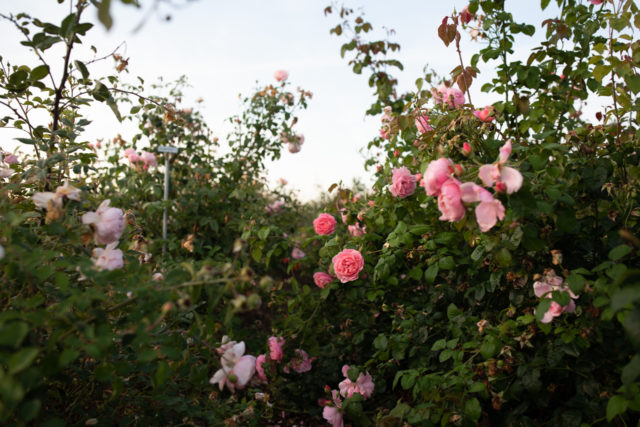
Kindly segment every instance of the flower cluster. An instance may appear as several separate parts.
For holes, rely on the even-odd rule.
[[[458,108],[465,104],[465,97],[463,92],[459,89],[455,87],[448,87],[444,84],[440,84],[437,88],[431,90],[432,95],[436,104],[446,105],[450,108]]]
[[[142,151],[140,155],[132,148],[127,148],[124,152],[124,157],[128,159],[131,163],[137,167],[141,165],[143,170],[147,170],[150,166],[157,166],[157,161],[154,154],[150,152]]]
[[[77,188],[70,185],[67,180],[63,185],[58,187],[54,192],[37,192],[32,196],[34,203],[36,206],[47,210],[46,219],[47,223],[58,220],[62,217],[63,211],[62,213],[63,199],[66,198],[71,200],[80,201],[81,191]]]
[[[373,393],[375,385],[369,373],[364,374],[360,372],[355,382],[350,380],[348,376],[348,372],[350,368],[348,365],[343,365],[342,372],[345,379],[339,383],[338,387],[340,391],[334,390],[331,391],[333,404],[331,405],[326,404],[323,410],[323,418],[334,427],[340,427],[344,425],[342,410],[342,401],[340,397],[348,398],[352,397],[355,393],[360,394],[364,400],[368,399]]]

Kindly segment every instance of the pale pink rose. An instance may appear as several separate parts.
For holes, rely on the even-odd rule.
[[[152,281],[160,281],[164,280],[164,277],[162,273],[158,272],[157,272],[152,275]]]
[[[284,373],[289,373],[289,364],[294,371],[298,373],[302,373],[310,371],[312,367],[313,358],[310,358],[307,352],[301,349],[296,349],[294,358],[291,359],[290,363],[283,368]]]
[[[354,249],[345,249],[332,258],[332,262],[336,276],[343,283],[357,280],[360,272],[364,267],[364,259],[359,251]]]
[[[141,161],[140,155],[132,148],[126,148],[124,152],[125,157],[131,162],[129,163],[136,163]]]
[[[284,353],[282,347],[286,342],[285,338],[272,336],[268,340],[269,352],[269,356],[271,360],[276,361],[281,361]]]
[[[417,128],[420,133],[425,133],[433,130],[433,128],[429,123],[429,117],[426,115],[420,115],[422,116],[418,116],[415,120],[415,124]]]
[[[505,213],[505,208],[499,200],[494,199],[490,201],[484,201],[478,204],[475,209],[476,219],[479,227],[482,232],[486,232],[496,224],[498,219],[503,221]]]
[[[424,187],[427,195],[432,196],[439,196],[442,184],[450,177],[452,170],[452,165],[450,160],[446,158],[441,158],[430,162],[424,174],[423,180],[422,180],[420,185]]]
[[[545,313],[541,322],[546,323],[552,322],[553,318],[560,316],[564,312],[571,313],[575,311],[576,306],[573,300],[578,298],[567,285],[563,284],[563,279],[552,272],[548,272],[544,276],[543,280],[534,282],[533,286],[535,295],[540,298],[553,298],[552,292],[556,291],[561,292],[567,292],[571,298],[570,302],[565,306],[561,306],[553,300],[546,313]]]
[[[349,369],[349,365],[343,365],[342,372],[346,379],[339,383],[340,394],[344,397],[350,398],[354,393],[358,393],[362,395],[363,399],[369,398],[372,394],[374,390],[374,384],[371,376],[368,372],[365,374],[361,372],[355,382],[353,382],[349,379],[347,374]]]
[[[323,272],[316,272],[313,276],[314,282],[318,287],[323,289],[324,287],[333,281],[333,277],[327,273]]]
[[[455,87],[451,87],[447,89],[446,94],[443,94],[448,105],[452,108],[458,108],[464,104],[465,100],[464,93],[459,89]]]
[[[361,237],[366,234],[366,226],[362,226],[358,223],[355,223],[357,224],[347,226],[349,233],[354,237]]]
[[[9,178],[13,175],[13,171],[12,169],[8,167],[3,165],[4,166],[0,166],[0,178]]]
[[[288,151],[293,154],[298,153],[301,149],[301,148],[300,144],[293,143],[289,143],[288,146]]]
[[[472,182],[467,182],[460,184],[460,189],[461,197],[462,201],[466,203],[485,202],[489,202],[493,200],[491,193],[482,187]]]
[[[414,193],[416,186],[416,177],[405,166],[400,168],[394,168],[392,176],[392,184],[388,187],[391,193],[394,197],[405,198],[412,195]]]
[[[19,162],[18,157],[13,154],[7,154],[4,158],[4,162],[8,164],[14,164]]]
[[[123,252],[119,249],[115,249],[118,243],[117,241],[109,244],[104,248],[93,248],[93,262],[95,267],[99,270],[112,270],[123,267]]]
[[[274,72],[274,77],[278,82],[283,81],[287,79],[289,75],[289,74],[287,71],[283,70],[278,70]]]
[[[264,366],[263,366],[266,360],[266,355],[264,354],[260,354],[256,359],[256,372],[258,377],[262,382],[267,383],[267,377],[264,371]]]
[[[438,197],[438,208],[442,214],[439,220],[453,222],[458,221],[464,217],[465,212],[465,208],[462,203],[461,196],[460,185],[458,181],[452,178],[450,178],[442,184],[440,194]]]
[[[299,260],[305,257],[306,255],[306,253],[300,249],[296,247],[292,250],[292,254],[291,255],[293,259]]]
[[[473,112],[474,116],[475,116],[480,120],[483,122],[490,122],[494,120],[495,118],[491,116],[492,111],[492,107],[488,106],[487,106],[482,110],[477,110]]]
[[[313,225],[315,232],[319,235],[329,235],[333,233],[335,229],[337,223],[334,217],[327,213],[322,213],[313,221]]]
[[[517,191],[521,188],[523,181],[523,177],[519,171],[510,167],[504,166],[504,164],[509,158],[511,151],[511,140],[507,140],[507,141],[500,150],[498,161],[494,164],[484,165],[479,168],[478,175],[486,187],[491,187],[496,183],[503,183],[505,187],[499,186],[499,190],[504,189],[509,195]]]
[[[271,204],[267,206],[265,206],[265,211],[268,213],[273,214],[281,212],[284,208],[284,202],[280,200],[276,201]]]
[[[594,5],[598,5],[602,4],[604,0],[590,0],[590,2]]]
[[[142,151],[142,154],[140,155],[140,159],[145,165],[145,169],[151,166],[157,166],[157,162],[156,158],[154,154],[146,151]]]
[[[240,342],[228,348],[221,357],[221,369],[217,371],[210,380],[210,384],[218,384],[221,391],[225,385],[232,392],[242,389],[246,386],[255,373],[256,365],[256,357],[249,355],[244,355],[245,349],[245,342]]]
[[[221,344],[216,350],[217,353],[221,355],[223,354],[230,348],[237,344],[237,342],[232,340],[226,335],[224,335],[221,340]]]
[[[553,318],[557,317],[561,315],[563,311],[563,307],[558,304],[557,302],[553,301],[552,301],[550,306],[549,308],[541,320],[542,323],[550,323],[553,319]]]
[[[85,213],[82,217],[83,224],[91,224],[94,228],[94,236],[96,244],[107,244],[118,241],[125,227],[125,219],[122,210],[118,208],[109,207],[110,200],[106,199],[101,203],[96,212],[91,212]]]
[[[332,390],[333,404],[335,406],[325,406],[323,410],[323,418],[333,427],[344,427],[344,423],[341,409],[342,403],[340,396],[337,390]]]
[[[468,11],[468,5],[464,7],[460,13],[460,19],[463,24],[467,24],[473,19],[473,15]]]

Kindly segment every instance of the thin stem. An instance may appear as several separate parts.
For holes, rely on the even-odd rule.
[[[472,102],[470,93],[469,88],[469,83],[468,85],[465,77],[466,75],[466,70],[464,66],[463,59],[461,54],[460,43],[460,36],[458,32],[456,30],[456,48],[458,55],[460,63],[463,80],[465,84],[465,88],[467,93],[468,101],[469,99],[469,104],[473,104]]]

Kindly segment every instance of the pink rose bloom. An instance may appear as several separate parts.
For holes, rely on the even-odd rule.
[[[571,299],[566,306],[561,306],[553,300],[550,306],[540,322],[544,323],[550,323],[554,318],[559,316],[564,312],[573,313],[576,307],[574,300],[578,298],[567,285],[563,285],[563,279],[553,273],[547,273],[544,277],[543,281],[537,281],[533,283],[534,293],[538,298],[552,298],[552,294],[554,291],[563,292],[568,292]]]
[[[330,235],[335,231],[335,227],[337,223],[334,217],[327,213],[322,213],[313,221],[313,225],[315,232],[319,235]]]
[[[285,338],[272,336],[268,340],[269,351],[270,359],[274,361],[281,361],[283,357],[283,350],[282,348],[286,341]]]
[[[459,89],[455,87],[451,87],[447,89],[446,94],[443,94],[445,100],[449,107],[454,108],[459,108],[460,106],[464,105],[465,101],[464,93]]]
[[[355,383],[349,379],[347,374],[349,369],[349,365],[343,365],[342,372],[346,379],[339,383],[340,394],[344,397],[350,398],[354,393],[358,393],[362,395],[363,399],[369,398],[372,394],[374,390],[374,384],[371,375],[367,372],[366,374],[360,373]]]
[[[323,410],[323,418],[333,427],[343,427],[344,423],[342,414],[341,409],[341,402],[340,396],[337,390],[332,390],[333,402],[334,406],[325,406]]]
[[[264,366],[263,366],[266,360],[266,355],[264,354],[260,354],[256,359],[256,372],[258,377],[262,382],[267,383],[267,379],[266,375],[264,371]]]
[[[603,0],[590,0],[590,2],[594,5],[599,5],[603,3]]]
[[[343,283],[353,281],[358,279],[359,272],[364,268],[364,259],[359,251],[354,249],[345,249],[332,258],[332,262],[336,276]]]
[[[158,272],[156,273],[154,273],[152,277],[152,281],[160,281],[164,280],[164,277],[162,273]]]
[[[154,154],[146,151],[142,151],[142,154],[140,155],[140,159],[145,165],[145,169],[151,166],[157,166],[157,162],[156,158]]]
[[[488,165],[484,165],[479,168],[478,175],[485,186],[490,187],[497,183],[503,183],[504,187],[500,186],[507,194],[511,194],[517,191],[521,188],[523,180],[521,173],[517,170],[503,165],[509,158],[511,151],[511,140],[507,140],[507,142],[501,147],[498,161],[494,164]]]
[[[129,163],[135,163],[141,161],[141,158],[133,148],[127,148],[124,152],[125,157],[131,162]]]
[[[366,226],[362,226],[358,223],[357,223],[353,225],[348,225],[348,230],[350,234],[354,237],[362,237],[365,233],[366,235]]]
[[[393,196],[403,198],[410,196],[414,193],[416,186],[416,177],[406,167],[402,167],[398,169],[394,168],[392,176],[392,185],[389,186],[390,191]]]
[[[7,154],[4,158],[4,162],[8,164],[14,164],[19,162],[18,157],[13,154]]]
[[[444,84],[440,84],[436,89],[432,88],[431,91],[433,97],[436,104],[439,104],[443,102],[445,95],[446,97],[447,89],[448,89]]]
[[[373,200],[369,200],[368,203],[369,207],[373,207],[375,205],[375,201]],[[419,175],[421,174],[417,174],[416,177],[417,182],[419,180],[418,175]]]
[[[468,203],[480,202],[476,207],[475,211],[478,224],[481,231],[485,232],[492,228],[496,224],[498,219],[500,220],[504,219],[505,208],[499,200],[494,199],[492,195],[485,189],[471,182],[467,182],[460,185],[461,198],[463,202]]]
[[[433,130],[433,128],[429,123],[429,117],[426,115],[420,115],[422,116],[418,116],[415,120],[415,124],[419,132],[424,133],[428,132]]]
[[[425,187],[426,194],[430,196],[438,196],[440,193],[441,187],[446,180],[449,179],[452,169],[450,160],[445,158],[441,158],[430,162],[424,174],[423,180],[421,182],[421,186]]]
[[[112,270],[123,267],[123,252],[119,249],[115,249],[118,243],[119,242],[114,242],[107,245],[104,249],[100,248],[93,248],[93,258],[94,266],[99,270]]]
[[[292,255],[291,253],[292,258],[298,260],[303,258],[306,256],[305,252],[300,249],[296,247],[292,250]]]
[[[466,142],[464,142],[463,145],[463,151],[468,154],[471,153],[471,146]]]
[[[463,218],[465,213],[465,208],[462,203],[461,197],[460,184],[456,179],[450,178],[442,184],[440,194],[438,197],[438,208],[442,214],[439,219],[443,221],[455,222]]]
[[[302,373],[310,371],[312,367],[313,358],[310,358],[307,352],[301,349],[296,349],[294,358],[290,362],[291,367],[294,371],[298,373]],[[285,373],[289,373],[289,364],[283,368]]]
[[[473,15],[468,11],[468,5],[464,7],[460,13],[460,19],[462,23],[467,24],[473,19]]]
[[[246,386],[255,373],[256,365],[256,357],[249,355],[244,355],[245,349],[245,342],[240,342],[228,348],[221,357],[221,363],[222,367],[218,370],[210,380],[210,384],[218,384],[221,391],[225,385],[232,392],[242,389]]]
[[[278,70],[274,72],[274,77],[278,82],[283,81],[287,79],[289,75],[289,74],[287,71],[283,70]]]
[[[486,123],[493,121],[495,118],[491,116],[492,111],[492,107],[488,106],[484,106],[486,107],[482,110],[477,110],[473,112],[474,116],[475,116],[480,120],[483,122],[488,122]]]
[[[333,277],[327,273],[323,272],[316,272],[313,276],[314,281],[316,285],[317,286],[322,289],[327,285],[333,281]]]
[[[101,203],[96,212],[91,212],[85,213],[82,217],[83,224],[89,224],[93,225],[94,231],[94,237],[96,244],[107,244],[118,241],[125,227],[125,219],[122,210],[118,208],[109,207],[110,200],[106,199]]]

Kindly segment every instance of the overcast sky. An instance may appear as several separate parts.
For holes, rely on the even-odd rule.
[[[371,173],[364,170],[364,157],[358,152],[377,134],[380,118],[365,118],[364,112],[374,99],[365,75],[355,75],[339,55],[340,47],[347,40],[329,34],[329,29],[338,23],[336,15],[324,16],[323,11],[329,1],[311,0],[261,0],[229,1],[198,0],[178,9],[164,8],[148,17],[139,32],[132,31],[143,18],[145,12],[113,2],[114,27],[108,32],[99,23],[88,35],[84,46],[95,45],[99,53],[107,54],[124,41],[123,56],[129,58],[129,75],[124,78],[133,81],[138,74],[151,83],[161,76],[167,81],[186,74],[192,87],[188,89],[182,107],[190,107],[199,96],[204,99],[201,109],[208,124],[223,142],[230,128],[224,119],[240,112],[239,93],[249,94],[257,84],[273,83],[273,72],[278,69],[289,70],[291,83],[314,92],[308,109],[300,114],[296,129],[307,137],[301,151],[296,154],[284,153],[282,159],[269,165],[269,180],[274,183],[282,176],[304,201],[314,197],[340,179],[347,185],[357,176],[367,183]],[[395,29],[393,39],[403,47],[397,57],[406,67],[400,75],[400,92],[413,89],[416,78],[422,76],[426,64],[444,76],[458,64],[454,47],[446,48],[437,36],[437,27],[444,16],[462,8],[467,1],[410,0],[393,2],[378,0],[356,1],[346,0],[345,5],[356,8],[362,6],[366,17],[380,34],[383,27]],[[1,10],[4,14],[24,11],[36,17],[56,23],[69,12],[69,0],[63,6],[52,0],[19,0],[4,3]],[[101,107],[88,115],[93,122],[84,139],[111,138],[120,133],[126,138],[134,133],[131,125],[119,124],[107,108]],[[3,41],[2,56],[15,64],[38,65],[26,49],[18,44],[20,35],[7,21],[0,21],[0,36]],[[517,19],[539,24],[542,19],[538,1],[511,0],[506,2]],[[496,98],[479,92],[482,82],[493,77],[489,68],[483,67],[479,80],[472,88],[472,98],[478,108],[490,103]],[[518,38],[515,56],[526,59],[536,40]],[[463,34],[463,54],[467,65],[472,54],[481,47]],[[0,145],[6,149],[16,146],[9,142],[15,135],[4,129]],[[112,72],[113,61],[107,61],[95,69],[96,74]],[[77,59],[88,60],[94,54],[80,50]],[[551,5],[543,16],[555,17],[558,11]],[[86,18],[96,23],[95,13],[92,9]],[[169,22],[164,19],[168,12],[172,16]]]

